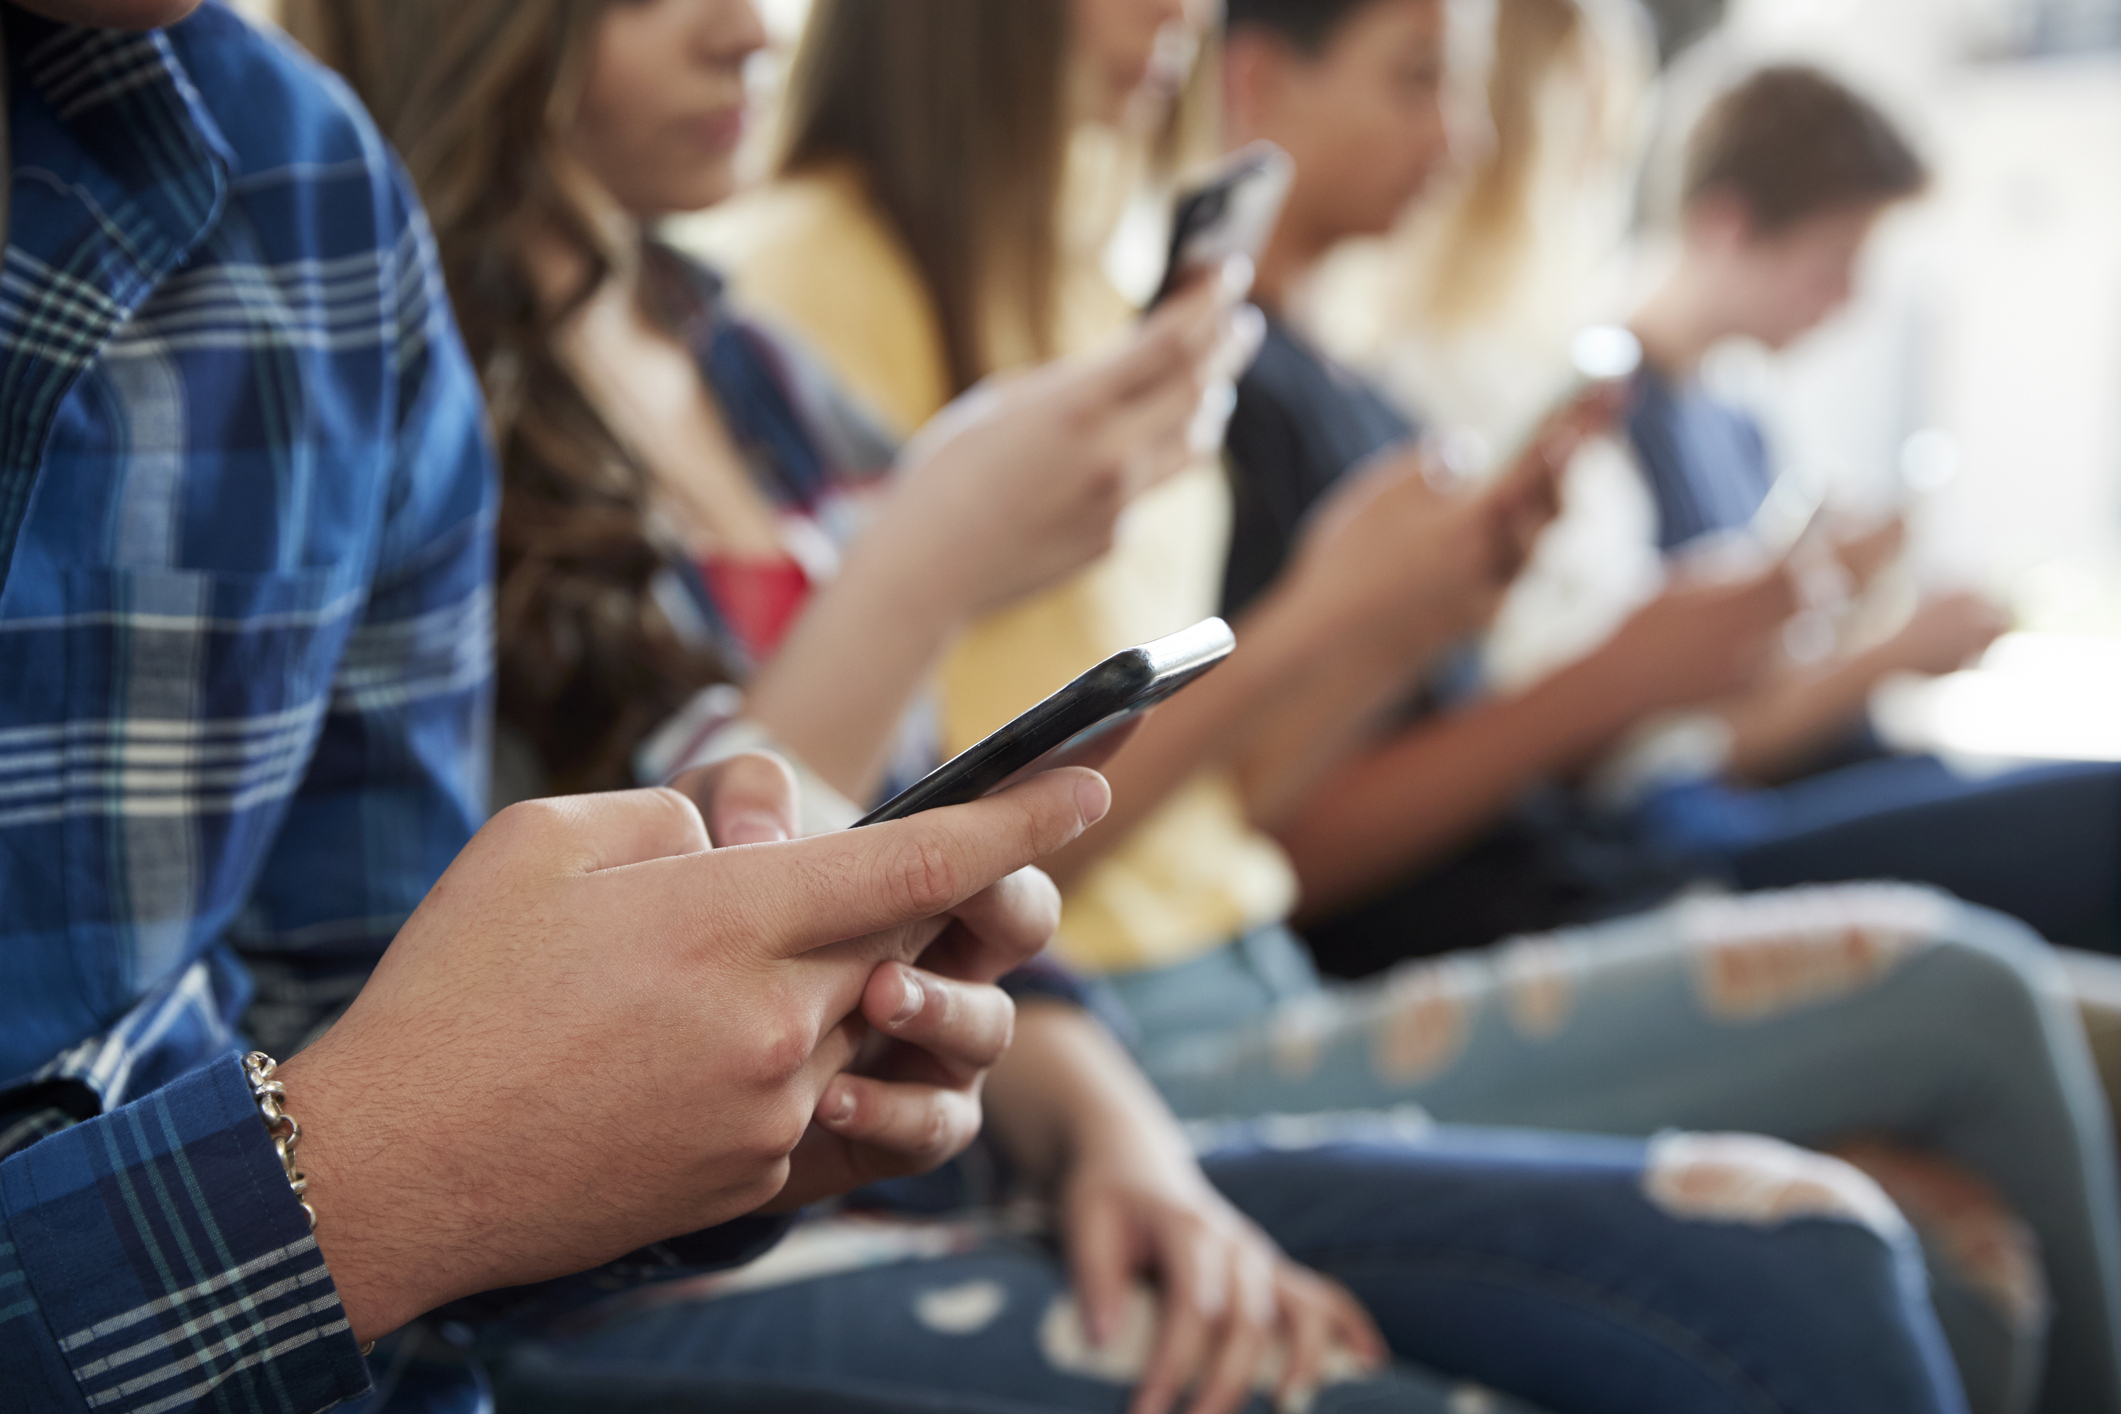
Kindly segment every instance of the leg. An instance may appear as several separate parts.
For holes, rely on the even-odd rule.
[[[1400,1356],[1571,1414],[1708,1414],[1779,1410],[1861,1414],[1966,1408],[1928,1300],[1919,1251],[1884,1197],[1863,1175],[1836,1161],[1760,1138],[1673,1137],[1646,1146],[1639,1141],[1444,1127],[1410,1134],[1356,1120],[1327,1125],[1338,1136],[1316,1148],[1256,1147],[1260,1137],[1290,1138],[1287,1122],[1233,1127],[1255,1143],[1204,1160],[1213,1181],[1296,1258],[1343,1281],[1366,1303]],[[1698,1195],[1735,1192],[1757,1204],[1743,1216]]]
[[[875,1249],[896,1233],[905,1240],[899,1257],[874,1265],[760,1287],[759,1270],[658,1289],[614,1304],[563,1335],[518,1344],[504,1355],[500,1383],[501,1406],[512,1411],[657,1411],[810,1408],[904,1414],[1124,1414],[1149,1341],[1148,1320],[1101,1351],[1082,1341],[1060,1264],[1045,1244],[1018,1237],[971,1237],[971,1224],[885,1222],[832,1227],[814,1223],[807,1246],[780,1256],[807,1263],[822,1248]],[[1451,1414],[1458,1385],[1411,1369],[1327,1386],[1312,1406],[1318,1414]],[[1497,1400],[1494,1414],[1531,1414],[1515,1402]],[[1268,1414],[1263,1395],[1249,1403],[1245,1414]]]
[[[1660,807],[1650,807],[1654,833],[1676,836],[1669,843],[1710,851],[1727,864],[1740,887],[1757,889],[1858,879],[1901,879],[1932,884],[2020,919],[2054,943],[2108,951],[2121,947],[2121,765],[2067,764],[2024,769],[1992,777],[1965,777],[1931,757],[1893,757],[1825,772],[1775,789],[1709,791],[1702,798],[1727,797],[1721,810],[1684,810],[1685,797],[1666,803],[1664,829],[1654,830]]]
[[[1918,889],[1872,886],[1686,902],[1650,915],[1404,968],[1373,984],[1331,992],[1289,985],[1262,938],[1166,973],[1115,979],[1146,1035],[1145,1063],[1180,1113],[1197,1116],[1421,1106],[1442,1120],[1645,1135],[1667,1127],[1748,1130],[1815,1146],[1872,1134],[1938,1153],[1986,1178],[2035,1229],[2057,1301],[2044,1410],[2120,1410],[2121,1212],[2108,1124],[2080,1023],[2067,1003],[2051,952],[2014,922]],[[1221,1025],[1190,1024],[1218,1008]]]

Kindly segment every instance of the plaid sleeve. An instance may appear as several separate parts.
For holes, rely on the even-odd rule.
[[[211,1408],[302,1414],[367,1391],[368,1376],[326,1267],[274,1152],[237,1060],[230,1056],[130,1104],[55,1134],[0,1163],[0,1385],[11,1408],[153,1414]]]
[[[328,709],[312,759],[232,940],[248,963],[259,990],[247,1024],[260,1047],[281,1057],[298,1048],[357,992],[381,951],[486,815],[491,749],[493,521],[499,494],[484,424],[483,398],[451,317],[428,227],[393,162],[399,219],[396,327],[398,411],[390,488],[369,599],[336,670]]]

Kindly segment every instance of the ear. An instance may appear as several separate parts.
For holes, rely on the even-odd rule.
[[[1753,242],[1755,233],[1751,212],[1744,200],[1736,194],[1728,191],[1708,191],[1689,203],[1683,215],[1682,228],[1685,241],[1689,248],[1705,252],[1728,253],[1744,248]]]
[[[1271,128],[1285,91],[1292,54],[1281,39],[1252,26],[1227,34],[1222,44],[1224,124],[1225,145],[1234,148],[1256,139]]]

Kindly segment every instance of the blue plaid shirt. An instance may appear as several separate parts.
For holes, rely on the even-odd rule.
[[[308,1411],[364,1391],[369,1382],[330,1281],[233,1058],[239,1019],[281,1055],[343,1002],[482,815],[490,668],[490,524],[495,494],[475,383],[448,316],[429,236],[403,176],[357,104],[287,47],[212,6],[169,32],[134,35],[66,28],[6,7],[13,211],[0,281],[0,1156],[0,1404],[27,1409]]]

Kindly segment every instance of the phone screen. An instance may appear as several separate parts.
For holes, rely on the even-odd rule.
[[[1294,161],[1279,146],[1260,140],[1232,154],[1178,200],[1164,277],[1149,307],[1153,309],[1197,274],[1239,253],[1257,260],[1273,233],[1294,177]]]

